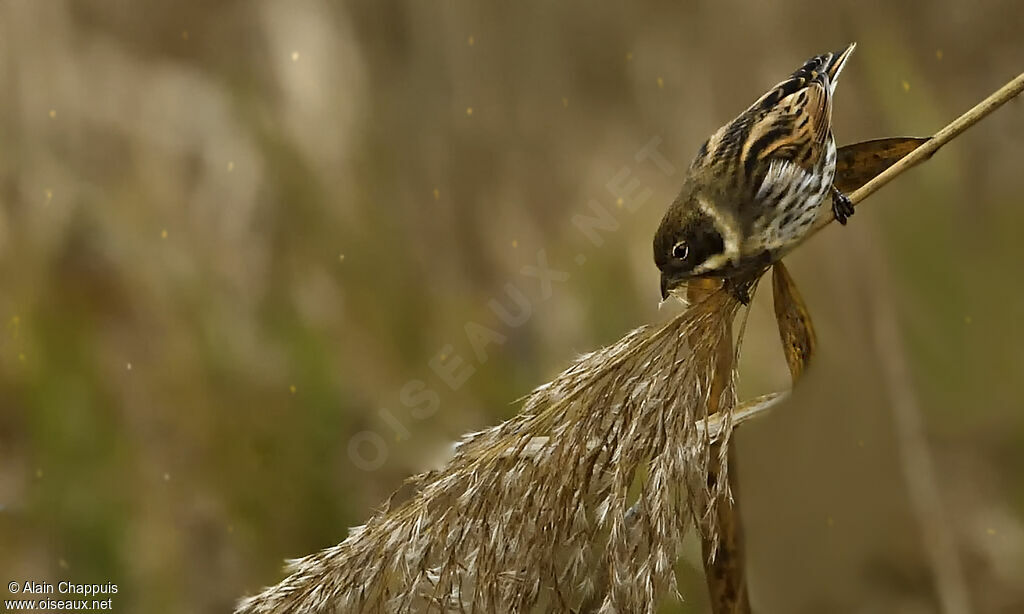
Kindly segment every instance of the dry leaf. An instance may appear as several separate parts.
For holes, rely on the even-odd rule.
[[[862,186],[930,139],[927,138],[906,137],[895,137],[866,141],[841,147],[837,150],[836,172],[834,182],[835,187],[844,193],[849,194]]]
[[[783,263],[779,261],[773,267],[773,289],[774,307],[781,340],[794,385],[808,365],[816,346],[816,338],[810,316],[793,280]]]

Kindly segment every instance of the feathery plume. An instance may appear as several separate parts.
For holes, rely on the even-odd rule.
[[[552,381],[527,396],[522,413],[503,424],[465,436],[444,468],[409,479],[416,494],[394,509],[381,511],[337,546],[291,562],[285,581],[239,603],[237,614],[279,614],[301,612],[527,612],[535,608],[567,612],[594,597],[595,576],[608,574],[598,612],[654,612],[660,595],[675,590],[674,566],[685,534],[692,525],[711,527],[716,505],[729,497],[728,480],[719,479],[708,493],[706,476],[712,440],[727,441],[733,423],[719,418],[708,428],[708,405],[716,405],[727,418],[735,404],[735,378],[731,376],[719,399],[711,403],[715,350],[728,331],[740,304],[728,293],[719,290],[662,325],[637,328],[612,346],[584,355]],[[726,468],[725,446],[720,447],[719,472]]]

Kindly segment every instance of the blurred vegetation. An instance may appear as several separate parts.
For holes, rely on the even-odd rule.
[[[702,139],[812,54],[859,42],[838,92],[834,118],[839,143],[898,134],[928,134],[1022,70],[1024,6],[1012,0],[983,3],[798,2],[494,3],[213,1],[134,2],[0,1],[0,508],[0,568],[8,579],[117,583],[116,610],[153,613],[226,611],[238,597],[279,579],[282,561],[338,542],[411,473],[435,464],[455,437],[514,414],[514,400],[557,373],[572,358],[655,318],[659,293],[649,240],[678,180],[633,157],[654,136],[673,165],[685,166]],[[900,316],[942,486],[978,612],[1024,610],[1024,328],[1023,258],[1024,106],[1017,100],[872,199],[845,229],[830,228],[788,261],[818,326],[819,357],[792,403],[738,433],[753,603],[764,612],[934,611],[933,591],[897,463],[891,420],[868,327],[870,277],[886,266],[891,301]],[[763,287],[748,324],[741,388],[750,393],[783,387],[788,378]],[[595,248],[572,222],[595,199],[612,211],[620,227]],[[487,306],[515,282],[534,305],[526,324],[507,328]],[[366,430],[383,438],[387,454],[375,471],[360,470],[349,455],[351,437]],[[680,567],[686,602],[671,611],[705,611],[697,544]],[[607,186],[624,167],[652,197],[634,213],[617,205]],[[438,411],[418,419],[400,395],[409,380],[421,380],[440,396]],[[521,268],[535,265],[541,249],[552,267],[571,273],[547,298]],[[455,391],[428,364],[440,354],[460,357],[476,371]],[[482,363],[467,340],[467,321],[501,332]]]

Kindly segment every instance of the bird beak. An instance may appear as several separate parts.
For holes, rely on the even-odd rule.
[[[662,300],[667,300],[672,294],[675,289],[686,283],[688,278],[685,274],[681,274],[677,272],[668,271],[661,274],[660,285]]]

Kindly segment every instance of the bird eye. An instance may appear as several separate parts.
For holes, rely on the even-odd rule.
[[[673,246],[672,253],[672,257],[679,259],[685,259],[688,255],[689,250],[687,245],[684,241],[680,241]]]

